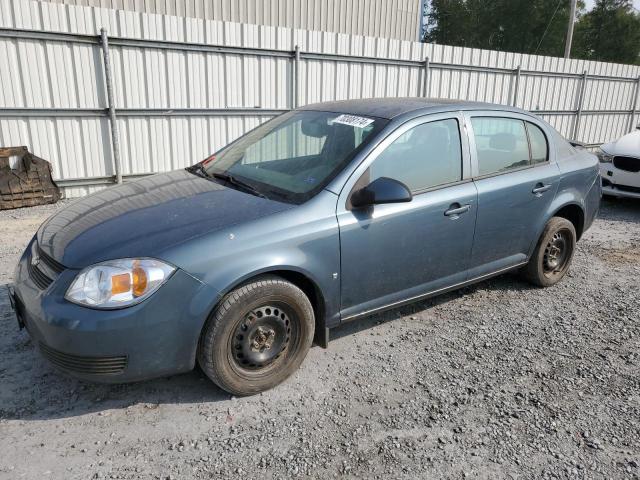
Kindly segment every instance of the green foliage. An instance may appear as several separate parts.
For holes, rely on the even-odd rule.
[[[570,11],[570,0],[433,0],[427,16],[428,26],[424,41],[450,45],[543,55],[563,56],[566,32]],[[640,50],[640,15],[633,10],[630,0],[598,0],[592,12],[584,13],[585,3],[580,0],[578,4],[578,17],[572,52],[574,57],[630,63],[637,63]]]
[[[593,9],[581,17],[576,26],[574,46],[572,50],[572,56],[592,60],[607,61],[631,64],[640,64],[640,14],[634,10],[630,0],[597,0]]]

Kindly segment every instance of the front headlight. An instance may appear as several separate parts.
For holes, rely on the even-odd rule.
[[[596,152],[596,154],[601,164],[602,163],[611,163],[613,160],[613,155],[611,155],[603,151],[602,149],[598,148]]]
[[[108,261],[88,267],[81,271],[67,291],[65,298],[70,301],[78,304],[98,308],[121,308],[135,304],[147,298],[163,284],[171,275],[175,271],[175,267],[154,259],[144,258],[140,259],[124,259]]]

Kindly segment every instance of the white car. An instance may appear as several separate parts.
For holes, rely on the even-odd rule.
[[[602,179],[602,190],[604,195],[623,197],[640,198],[640,124],[636,130],[613,142],[603,144],[598,151],[597,155],[600,161],[600,171]]]

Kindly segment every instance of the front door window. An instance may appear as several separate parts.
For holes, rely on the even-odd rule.
[[[370,181],[383,177],[393,178],[404,183],[414,194],[437,186],[459,181],[462,177],[462,159],[461,144],[458,123],[456,119],[448,119],[421,124],[409,130],[400,136],[377,157],[370,168]]]

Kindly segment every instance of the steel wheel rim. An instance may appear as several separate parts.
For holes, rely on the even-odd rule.
[[[566,267],[570,258],[572,245],[571,235],[569,231],[564,229],[555,232],[545,247],[543,259],[543,271],[545,276],[549,277],[562,272]]]
[[[230,360],[235,369],[247,375],[262,373],[269,371],[281,363],[290,351],[298,332],[291,310],[278,303],[270,303],[252,309],[246,313],[238,323],[230,339]]]

